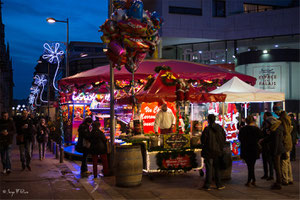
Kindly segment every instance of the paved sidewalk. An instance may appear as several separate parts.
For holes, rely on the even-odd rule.
[[[65,163],[60,164],[58,159],[55,159],[55,155],[51,153],[47,153],[45,160],[41,161],[38,158],[38,150],[39,149],[35,148],[33,158],[31,164],[32,171],[28,171],[28,169],[21,171],[21,164],[19,156],[18,146],[14,146],[12,153],[12,173],[8,175],[0,174],[0,199],[93,199],[90,195],[79,182],[78,179],[74,178],[74,174],[70,170]],[[0,168],[2,172],[2,165]]]
[[[124,188],[116,187],[114,177],[102,177],[94,180],[92,174],[90,177],[80,179],[80,183],[85,187],[87,191],[92,192],[92,196],[96,199],[300,199],[299,192],[299,162],[300,148],[298,145],[297,152],[298,157],[296,161],[292,162],[293,169],[294,185],[282,186],[282,190],[271,190],[270,187],[274,182],[260,179],[263,175],[262,160],[258,160],[256,164],[256,171],[257,187],[251,187],[249,188],[244,185],[247,179],[247,169],[246,164],[241,161],[234,161],[231,180],[225,182],[226,188],[223,190],[212,189],[211,191],[205,191],[200,189],[204,182],[204,177],[200,177],[197,171],[173,175],[155,174],[151,177],[147,176],[148,175],[143,176],[142,185],[137,187],[129,188]],[[78,171],[79,171],[80,162],[78,160],[74,162],[69,162],[68,166],[79,177]],[[89,164],[89,170],[92,171],[92,166]],[[102,195],[100,196],[93,196],[97,193]]]
[[[282,190],[270,190],[271,181],[262,180],[259,178],[263,175],[262,164],[261,160],[257,160],[256,169],[257,187],[253,187],[249,188],[244,186],[247,178],[247,172],[246,165],[241,161],[235,161],[233,164],[232,179],[225,182],[226,188],[220,191],[215,189],[209,191],[199,190],[204,181],[204,177],[200,177],[198,172],[194,171],[186,173],[173,175],[155,174],[151,177],[144,175],[141,187],[125,188],[116,187],[114,177],[100,177],[93,180],[93,175],[86,177],[80,177],[80,161],[71,161],[65,160],[64,164],[60,164],[58,159],[55,159],[53,154],[48,152],[44,161],[38,160],[37,150],[35,150],[31,166],[33,171],[29,172],[27,169],[21,172],[21,166],[18,149],[14,147],[12,160],[13,172],[9,175],[0,174],[0,199],[299,199],[299,161],[300,149],[298,145],[297,152],[298,157],[296,162],[292,162],[293,167],[294,185],[283,186]],[[92,171],[92,165],[88,164],[89,170]],[[101,170],[101,166],[99,166],[99,171]]]

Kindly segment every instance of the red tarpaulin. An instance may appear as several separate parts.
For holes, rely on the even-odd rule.
[[[138,92],[135,94],[136,100],[137,98],[138,103],[147,102],[162,102],[162,100],[169,102],[173,102],[176,101],[177,97],[176,92],[176,86],[168,86],[163,83],[161,79],[161,76],[167,72],[163,70],[161,70],[157,77],[156,77],[154,81],[148,89],[143,88]],[[188,100],[193,103],[194,102],[200,103],[209,102],[224,102],[226,97],[226,95],[222,94],[217,94],[203,93],[199,91],[195,88],[191,86],[190,87],[187,97],[187,101]],[[121,104],[128,104],[133,101],[131,96],[126,96],[119,99],[117,99],[117,102]],[[178,79],[178,75],[174,73],[172,73],[173,76],[177,79]]]
[[[246,82],[251,83],[251,85],[255,85],[256,79],[253,77],[247,75],[241,74],[237,72],[217,66],[208,65],[185,61],[177,60],[166,60],[161,59],[157,60],[146,60],[141,63],[139,69],[135,72],[134,76],[135,80],[144,79],[148,76],[155,74],[154,67],[161,66],[167,66],[171,67],[172,72],[177,73],[180,77],[185,79],[206,80],[225,79],[229,80],[235,76]],[[59,85],[78,84],[78,85],[83,84],[94,83],[98,81],[110,81],[110,74],[109,65],[102,66],[89,70],[85,71],[69,77],[60,80]],[[120,71],[115,68],[115,80],[132,80],[132,74],[130,73],[123,67]]]

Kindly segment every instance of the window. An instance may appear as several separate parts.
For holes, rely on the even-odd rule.
[[[226,1],[224,0],[215,0],[214,3],[213,10],[214,8],[213,12],[213,16],[216,17],[226,17]]]
[[[244,11],[245,13],[258,12],[262,12],[275,9],[275,7],[274,6],[264,5],[254,4],[250,4],[244,3]]]
[[[193,15],[202,16],[202,9],[200,8],[195,8],[185,7],[169,6],[169,13],[172,14],[178,14]]]

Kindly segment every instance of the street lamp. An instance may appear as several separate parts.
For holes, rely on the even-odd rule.
[[[69,75],[69,63],[68,59],[69,45],[69,22],[68,17],[65,21],[63,20],[57,20],[53,18],[47,18],[47,22],[49,23],[53,23],[57,22],[66,23],[67,25],[67,35],[66,50],[66,77],[70,76]]]
[[[50,23],[60,22],[68,24],[67,25],[67,34],[66,51],[66,77],[70,76],[69,75],[69,63],[68,58],[69,46],[68,48],[69,40],[69,21],[67,17],[66,21],[61,20],[57,20],[53,18],[47,18],[47,22]],[[61,135],[62,140],[60,150],[60,163],[63,163],[64,153],[64,138],[63,125],[62,125],[63,123],[61,105],[60,108],[60,112],[59,110],[60,115],[61,131],[62,134]],[[49,110],[48,111],[49,113]]]

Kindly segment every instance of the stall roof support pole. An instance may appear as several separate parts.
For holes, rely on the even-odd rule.
[[[247,117],[247,103],[244,103],[245,109],[245,120]]]
[[[111,62],[110,67],[110,146],[111,150],[110,155],[110,167],[112,173],[113,171],[114,162],[115,152],[114,144],[115,138],[115,118],[114,101],[114,69]]]

